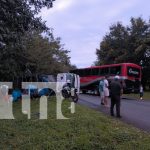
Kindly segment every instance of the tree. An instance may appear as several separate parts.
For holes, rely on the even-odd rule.
[[[7,0],[1,0],[0,3],[0,51],[1,49],[0,58],[0,77],[2,78],[6,77],[11,78],[11,76],[16,76],[23,72],[25,67],[24,65],[27,59],[26,57],[25,59],[23,40],[24,35],[29,31],[36,30],[48,32],[50,30],[49,29],[45,24],[40,17],[37,17],[37,15],[40,11],[42,7],[46,7],[48,8],[52,7],[52,4],[54,0]]]
[[[119,22],[118,23],[111,26],[110,29],[110,33],[105,36],[100,44],[100,49],[97,49],[96,52],[98,59],[97,63],[100,64],[110,64],[124,61],[123,58],[124,53],[125,55],[125,50],[127,46],[128,33],[125,27]]]
[[[124,26],[120,23],[119,22],[111,26],[109,30],[111,30],[104,37],[100,44],[100,49],[96,49],[97,58],[96,65],[104,64],[108,64],[119,63],[128,62],[135,63],[142,66],[143,68],[143,79],[144,79],[143,83],[146,83],[149,79],[150,81],[150,77],[147,76],[145,72],[149,70],[150,70],[150,21],[148,22],[145,21],[140,17],[136,18],[131,18],[130,23],[132,23],[128,26]]]
[[[45,31],[49,29],[45,26],[45,22],[42,22],[42,21],[41,17],[35,17],[36,13],[37,15],[38,13],[42,7],[48,7],[48,8],[52,7],[52,0],[11,0],[1,0],[0,3],[0,27],[0,41],[1,45],[13,44],[20,40],[22,35],[24,35],[26,31],[33,30],[33,29]],[[32,10],[31,8],[32,6]]]
[[[70,58],[68,55],[69,51],[64,49],[62,44],[61,43],[61,39],[59,38],[55,38],[48,35],[45,36],[45,37],[40,34],[41,33],[36,32],[35,33],[31,35],[29,34],[27,34],[25,42],[26,47],[26,51],[25,49],[28,58],[27,69],[28,67],[31,71],[32,72],[39,74],[56,74],[59,72],[64,72],[69,71],[69,70],[71,66],[70,62]]]
[[[112,63],[127,62],[127,61],[135,63],[140,64],[141,60],[143,60],[144,61],[146,53],[147,53],[146,48],[147,50],[148,46],[145,41],[146,39],[146,37],[149,33],[149,24],[144,21],[143,20],[143,19],[139,17],[140,18],[131,18],[130,23],[131,21],[131,25],[126,27],[124,26],[120,23],[115,24],[110,27],[110,31],[108,35],[107,33],[100,44],[100,49],[97,49],[96,52],[98,60],[99,63],[104,64]]]

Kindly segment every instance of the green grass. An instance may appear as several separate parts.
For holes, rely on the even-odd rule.
[[[146,150],[150,149],[150,137],[149,133],[143,132],[133,127],[123,123],[116,119],[106,116],[99,112],[76,104],[76,114],[71,114],[68,108],[70,106],[70,102],[66,99],[63,103],[63,114],[71,119],[67,120],[56,120],[56,104],[55,100],[50,100],[48,103],[48,120],[39,120],[37,115],[32,115],[32,120],[27,120],[27,116],[22,114],[20,109],[21,103],[19,102],[14,103],[14,112],[15,120],[0,120],[0,149],[21,149],[25,150],[35,149],[66,150],[97,150],[95,149],[102,150]],[[32,101],[31,107],[32,109],[32,114],[38,112],[39,106],[38,101]]]
[[[140,94],[136,94],[133,93],[129,94],[124,94],[123,96],[130,98],[136,99],[140,99]],[[144,94],[143,99],[146,100],[150,100],[150,92],[144,92]]]

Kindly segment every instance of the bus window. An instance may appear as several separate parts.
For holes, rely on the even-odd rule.
[[[99,68],[93,68],[91,71],[91,75],[95,75],[95,76],[99,75]]]
[[[110,75],[120,75],[121,73],[121,66],[118,66],[114,67],[110,67]]]
[[[108,67],[106,68],[101,68],[100,71],[100,75],[108,75],[109,73],[109,68]]]
[[[91,69],[85,69],[85,73],[84,76],[90,76],[91,74]]]
[[[85,70],[84,69],[80,69],[79,71],[78,69],[78,73],[80,77],[84,77],[85,75]]]

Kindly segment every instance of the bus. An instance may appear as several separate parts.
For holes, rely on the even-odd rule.
[[[80,77],[80,88],[83,94],[84,93],[90,92],[99,94],[99,89],[98,91],[99,83],[99,82],[103,77],[108,76],[108,79],[109,83],[113,80],[116,75],[117,75],[120,77],[120,81],[122,84],[124,93],[138,92],[139,91],[139,87],[141,80],[141,66],[131,63],[122,63],[118,64],[113,64],[97,66],[92,66],[92,67],[77,69],[69,71],[72,73],[78,74]]]

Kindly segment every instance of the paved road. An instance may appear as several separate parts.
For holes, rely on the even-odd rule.
[[[122,116],[121,120],[129,124],[131,124],[138,128],[142,129],[142,130],[150,132],[150,101],[130,100],[132,99],[122,99],[121,104],[121,116]],[[98,96],[86,95],[81,94],[79,97],[79,104],[82,104],[94,109],[98,110],[107,114],[109,114],[109,108],[107,108],[103,106],[100,105],[100,101]]]

